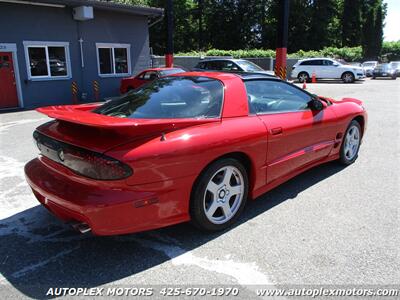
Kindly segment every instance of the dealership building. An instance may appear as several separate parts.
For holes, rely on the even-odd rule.
[[[34,1],[0,0],[1,23],[0,40],[0,109],[19,107],[26,108],[57,104],[67,104],[89,102],[118,95],[120,80],[150,66],[151,62],[149,43],[149,24],[156,22],[162,18],[163,10],[159,8],[139,7],[92,0],[51,0]]]

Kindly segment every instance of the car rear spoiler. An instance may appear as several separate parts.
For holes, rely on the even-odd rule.
[[[103,115],[92,112],[92,110],[100,105],[99,103],[95,104],[73,105],[53,106],[38,108],[37,111],[51,118],[70,123],[99,128],[110,129],[126,129],[130,131],[138,131],[142,133],[160,131],[164,132],[174,130],[185,127],[192,126],[219,121],[219,119],[190,119],[186,118],[176,119],[143,119],[123,118]]]

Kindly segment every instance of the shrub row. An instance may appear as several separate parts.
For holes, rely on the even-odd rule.
[[[300,50],[296,52],[288,54],[289,58],[323,57],[340,58],[350,62],[355,61],[362,61],[363,57],[361,45],[357,47],[344,47],[340,48],[332,47],[327,47],[318,51],[310,50],[312,51],[306,51]],[[178,56],[231,56],[235,58],[241,58],[275,57],[275,50],[269,49],[232,50],[225,50],[211,49],[204,52],[193,51],[189,52],[175,54]],[[394,60],[400,60],[400,41],[395,42],[384,42],[383,45],[381,55],[382,58],[386,57],[389,61]]]

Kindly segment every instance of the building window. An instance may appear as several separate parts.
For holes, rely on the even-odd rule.
[[[67,79],[71,77],[70,72],[69,43],[57,42],[24,42],[26,60],[27,62],[28,78],[32,80]]]
[[[99,76],[125,76],[131,74],[130,67],[130,44],[104,44],[97,43],[96,45],[97,51]]]

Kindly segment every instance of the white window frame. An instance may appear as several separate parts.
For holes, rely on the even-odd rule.
[[[97,69],[98,67],[98,76],[101,77],[107,78],[108,77],[123,77],[130,76],[131,74],[131,59],[130,50],[131,46],[130,44],[110,43],[96,43]],[[112,59],[112,65],[113,73],[107,74],[101,74],[100,70],[99,51],[102,48],[111,49]],[[116,48],[125,48],[127,51],[127,56],[128,72],[126,73],[116,73],[115,70],[115,60],[114,49]]]
[[[71,79],[72,75],[70,55],[69,46],[69,42],[63,42],[41,41],[23,41],[27,71],[28,79],[32,81],[37,81],[60,80],[64,80]],[[48,51],[48,47],[64,47],[65,51],[65,55],[67,71],[67,76],[52,76],[50,70],[49,58]],[[47,67],[48,75],[40,76],[32,76],[31,73],[29,54],[28,49],[34,47],[40,47],[45,48],[46,58]]]

